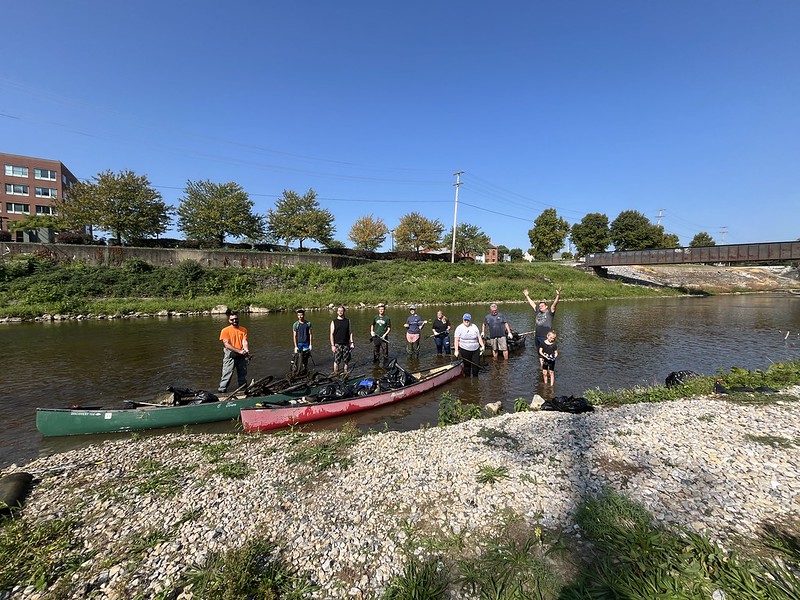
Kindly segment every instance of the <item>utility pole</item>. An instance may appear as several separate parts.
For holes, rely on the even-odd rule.
[[[662,214],[665,209],[662,208],[658,209],[657,224],[657,225],[661,225]]]
[[[453,174],[456,178],[455,189],[455,200],[453,224],[452,235],[451,263],[455,263],[456,230],[457,226],[457,218],[458,202],[459,188],[461,184],[460,180],[460,176],[464,171],[459,171]]]

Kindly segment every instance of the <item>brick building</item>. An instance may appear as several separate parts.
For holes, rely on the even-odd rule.
[[[10,231],[11,222],[22,220],[32,215],[46,216],[56,214],[54,200],[63,199],[70,188],[77,182],[77,178],[60,161],[0,153],[0,163],[4,166],[0,172],[0,231]],[[16,233],[16,241],[28,241],[21,231]]]

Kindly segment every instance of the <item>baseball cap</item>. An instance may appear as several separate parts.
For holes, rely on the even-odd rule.
[[[380,303],[376,306],[380,307],[384,307],[386,306],[385,303]]]
[[[416,310],[416,306],[414,305],[410,305],[409,308],[409,310]]]
[[[465,313],[463,316],[463,320],[471,320],[471,314],[469,313]]]
[[[300,314],[300,313],[304,314],[305,312],[306,311],[302,308],[298,308],[296,311],[296,313]]]

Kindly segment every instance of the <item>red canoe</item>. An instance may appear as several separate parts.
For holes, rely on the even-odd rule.
[[[418,395],[442,385],[458,377],[461,373],[461,361],[450,364],[409,373],[416,381],[403,387],[386,391],[379,391],[363,396],[357,396],[336,400],[318,401],[313,396],[302,399],[290,406],[267,406],[259,408],[246,408],[241,410],[241,420],[245,431],[263,431],[352,413],[394,403]]]

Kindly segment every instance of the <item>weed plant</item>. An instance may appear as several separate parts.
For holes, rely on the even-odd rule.
[[[347,468],[352,464],[352,460],[348,458],[347,451],[358,442],[361,433],[353,422],[347,422],[341,432],[337,432],[328,437],[308,440],[306,436],[298,438],[292,455],[287,459],[290,464],[305,464],[311,466],[314,471],[324,471],[333,467]]]
[[[221,553],[211,554],[204,565],[195,565],[187,574],[179,587],[187,587],[191,584],[193,597],[205,600],[238,600],[244,598],[256,598],[264,600],[297,600],[308,597],[314,591],[315,587],[308,578],[275,557],[277,547],[261,538],[248,542],[244,546]]]
[[[606,490],[598,497],[589,499],[580,507],[576,516],[577,522],[595,546],[594,558],[580,580],[566,589],[562,597],[566,600],[620,598],[648,600],[654,598],[686,599],[709,598],[719,590],[728,598],[761,598],[775,600],[796,600],[800,595],[800,579],[791,566],[767,558],[757,561],[739,557],[735,552],[725,550],[704,536],[682,529],[676,531],[657,525],[644,507],[612,491]],[[800,555],[796,552],[790,558],[796,566]]]
[[[458,397],[448,392],[444,392],[439,399],[438,426],[445,426],[460,423],[474,419],[480,419],[484,417],[480,406],[462,403]]]
[[[57,597],[57,588],[62,588],[67,584],[55,585],[58,580],[69,581],[69,576],[76,571],[82,563],[90,558],[91,554],[84,549],[74,532],[79,524],[75,519],[53,519],[38,523],[28,523],[20,519],[5,519],[0,522],[0,597],[4,597],[15,586],[32,586],[39,592],[49,588],[51,597]]]

